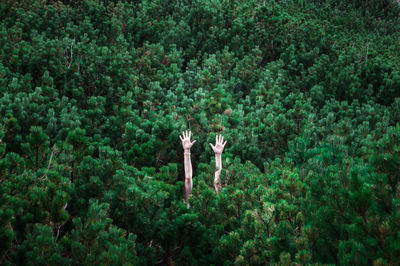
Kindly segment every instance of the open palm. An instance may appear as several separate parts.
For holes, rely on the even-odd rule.
[[[210,144],[215,154],[220,154],[222,153],[227,141],[223,142],[224,139],[222,135],[217,135],[216,138],[216,142],[215,147],[211,142]]]
[[[185,150],[189,150],[193,145],[196,141],[195,139],[192,143],[190,140],[191,135],[191,131],[185,131],[182,133],[182,137],[180,136],[179,136],[182,142],[183,149]]]

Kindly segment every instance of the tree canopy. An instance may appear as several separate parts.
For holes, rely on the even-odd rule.
[[[312,0],[308,1],[230,0],[216,1],[158,0],[116,1],[86,0],[72,1],[6,0],[0,2],[0,265],[283,265],[328,264],[353,265],[400,265],[400,3],[394,0]],[[189,128],[197,142],[192,148],[193,192],[188,210],[183,202],[184,188],[183,152],[179,138],[180,133]],[[223,153],[222,190],[217,195],[213,189],[214,159],[210,144],[221,133],[228,142]]]

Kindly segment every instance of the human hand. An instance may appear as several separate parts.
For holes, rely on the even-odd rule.
[[[183,149],[186,151],[186,150],[190,150],[190,149],[192,146],[196,141],[195,139],[192,143],[190,140],[191,135],[191,131],[185,131],[182,133],[182,137],[180,136],[179,136],[182,142]]]
[[[223,140],[224,140],[222,135],[217,135],[216,138],[216,142],[215,147],[211,142],[210,144],[215,154],[220,154],[222,153],[225,146],[227,142],[228,141],[223,142]]]

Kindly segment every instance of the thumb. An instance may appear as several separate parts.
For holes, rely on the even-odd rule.
[[[198,140],[194,140],[191,144],[192,145]]]
[[[212,148],[214,149],[216,147],[211,143],[209,143]]]

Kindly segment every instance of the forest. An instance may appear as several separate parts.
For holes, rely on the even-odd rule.
[[[396,0],[139,0],[132,1],[77,0],[2,0],[0,4],[0,265],[7,265],[380,265],[400,265],[400,2]],[[193,169],[193,191],[189,198],[190,208],[184,203],[185,187],[184,151],[179,136],[188,129],[196,143],[190,149]],[[227,142],[222,155],[221,189],[216,193],[213,182],[216,165],[212,144],[220,133]]]

